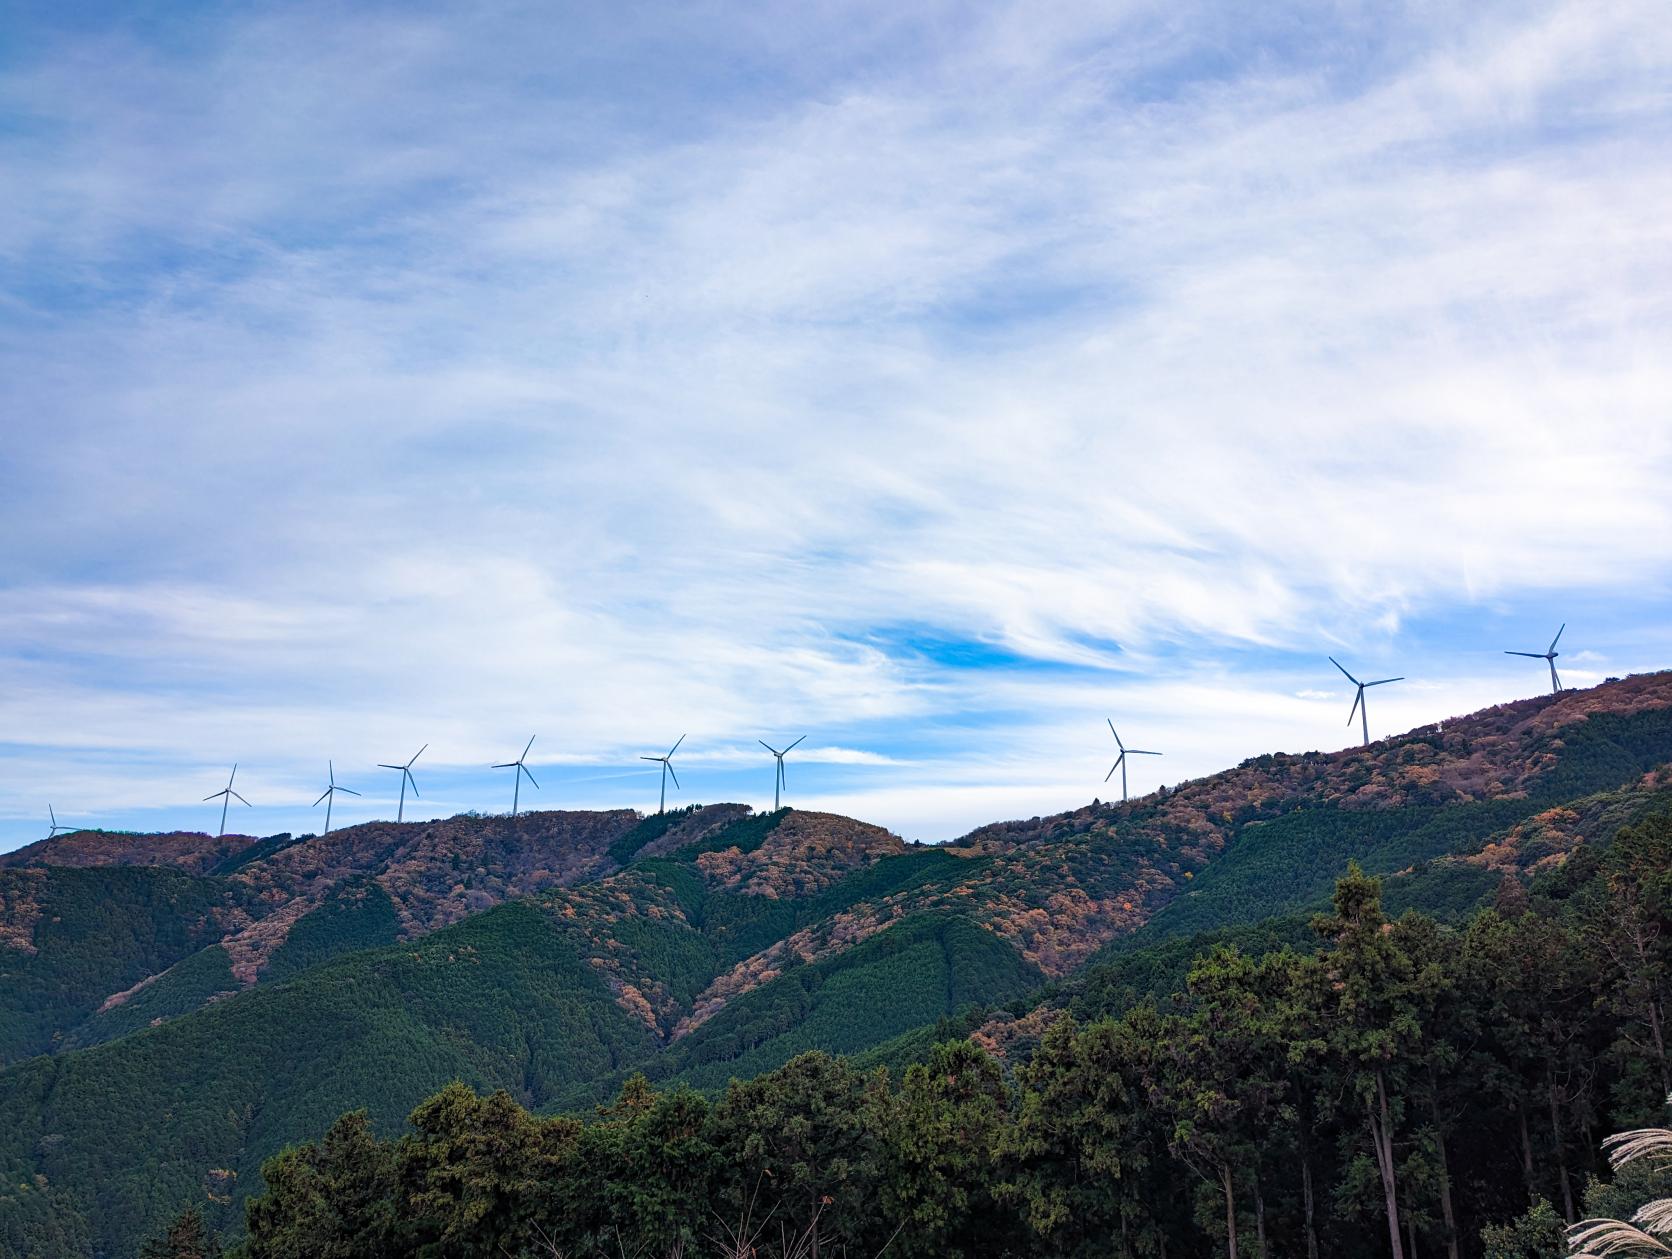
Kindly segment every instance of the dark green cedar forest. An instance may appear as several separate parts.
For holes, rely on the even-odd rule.
[[[1609,1131],[1664,1119],[1672,961],[1672,674],[1513,704],[1343,754],[1268,757],[1146,799],[981,829],[952,847],[916,848],[850,818],[715,805],[653,817],[572,814],[371,827],[263,844],[197,867],[53,864],[50,845],[1,873],[0,1256],[276,1255],[809,1255],[1452,1256],[1521,1259],[1562,1254],[1561,1225],[1590,1211],[1626,1214],[1654,1191],[1652,1170],[1610,1179],[1599,1149]]]
[[[1507,883],[1500,904],[1450,928],[1413,911],[1391,922],[1382,912],[1380,882],[1353,870],[1336,885],[1332,910],[1310,922],[1311,944],[1253,953],[1223,943],[1194,957],[1180,990],[1085,1023],[1062,1011],[1029,1059],[1010,1068],[969,1039],[940,1042],[897,1077],[815,1051],[709,1096],[683,1085],[659,1090],[639,1076],[586,1118],[537,1118],[508,1096],[451,1085],[419,1105],[404,1136],[379,1138],[362,1110],[268,1163],[240,1254],[264,1256],[822,1253],[928,1255],[1482,1254],[1481,1233],[1531,1235],[1554,1256],[1560,1217],[1576,1218],[1587,1192],[1605,1210],[1596,1142],[1608,1128],[1658,1118],[1669,1066],[1656,1029],[1670,980],[1664,948],[1646,965],[1638,943],[1665,935],[1672,882],[1672,817],[1622,832],[1592,863],[1537,879],[1531,892]]]

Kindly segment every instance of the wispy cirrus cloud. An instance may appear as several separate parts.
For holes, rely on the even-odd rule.
[[[1063,793],[1098,759],[1096,713],[1114,703],[1160,722],[1183,772],[1333,734],[1309,705],[1319,648],[1412,662],[1445,686],[1383,701],[1389,721],[1442,717],[1506,679],[1487,631],[1584,615],[1596,676],[1665,661],[1672,430],[1669,34],[1654,5],[1485,4],[1462,16],[1426,8],[1127,6],[814,6],[769,22],[733,6],[552,14],[531,6],[202,11],[21,27],[7,62],[0,174],[28,194],[0,204],[0,366],[11,386],[0,485],[0,651],[9,679],[0,707],[17,752],[0,772],[0,843],[28,837],[37,794],[94,799],[110,819],[184,803],[206,759],[252,754],[284,784],[334,747],[368,762],[427,736],[466,800],[474,769],[535,727],[552,766],[631,759],[648,732],[690,730],[715,761],[714,791],[759,732],[809,729],[852,761],[808,762],[811,787],[937,837],[973,824],[995,800]]]

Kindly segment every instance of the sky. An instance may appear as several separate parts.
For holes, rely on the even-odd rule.
[[[858,815],[921,841],[1110,798],[1111,718],[1129,744],[1165,753],[1131,763],[1135,795],[1268,752],[1347,747],[1352,690],[1326,656],[1366,678],[1405,677],[1370,693],[1373,736],[1547,690],[1540,652],[1565,622],[1559,666],[1571,685],[1672,665],[1672,30],[1657,3],[921,3],[0,4],[0,851],[42,837],[47,824],[214,831],[230,765],[242,795],[229,830],[316,832],[329,760],[344,786],[334,824],[394,815],[399,763],[425,743],[408,818],[509,808],[508,762],[534,733],[525,807],[656,807],[657,756],[683,734],[670,801],[771,803],[773,746],[806,736],[788,760],[788,803]]]

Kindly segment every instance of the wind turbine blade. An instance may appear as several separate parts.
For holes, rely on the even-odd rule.
[[[1359,706],[1363,699],[1363,686],[1360,686],[1355,696],[1354,704],[1350,712],[1348,720],[1346,724],[1350,726],[1357,713]]]
[[[1358,680],[1352,675],[1332,657],[1328,657],[1331,663],[1335,665],[1348,679],[1356,685],[1358,685]]]
[[[500,763],[492,765],[493,768],[501,768],[514,767],[518,766],[521,762],[512,762],[508,763]]]
[[[1546,659],[1546,655],[1542,653],[1531,653],[1516,651],[1506,651],[1505,654],[1508,654],[1530,658]]]
[[[531,735],[531,738],[525,746],[524,752],[519,759],[525,759],[533,743],[537,737],[537,735]]]
[[[232,791],[230,793],[232,797],[237,799],[248,807],[252,807],[246,799],[242,797],[239,793]]]
[[[378,763],[378,767],[400,770],[404,771],[407,767],[400,765],[395,765],[383,763]]]
[[[807,737],[805,734],[803,736],[799,737],[785,749],[786,753],[797,745]]]
[[[419,749],[409,761],[406,767],[409,768],[423,753],[427,748],[427,743]]]
[[[659,763],[663,762],[665,758],[641,755],[639,759],[647,761]]]
[[[1157,755],[1162,755],[1161,752],[1136,749],[1126,749],[1126,754]]]
[[[411,775],[409,770],[404,770],[407,780],[416,799],[420,795],[416,785],[415,778]]]
[[[758,743],[765,748],[775,756],[779,756],[780,754],[777,750],[764,742],[764,740],[757,739]]]
[[[673,769],[671,763],[665,762],[663,763],[666,765],[667,771],[674,781],[676,788],[680,786],[677,774]]]
[[[1393,678],[1379,680],[1364,684],[1366,687],[1379,685],[1405,680],[1403,677],[1397,677]]]
[[[362,794],[357,791],[343,787],[333,785],[333,790],[359,796]]]
[[[668,755],[670,758],[682,743],[686,735],[682,734],[670,750]]]
[[[327,788],[315,802],[312,807],[316,807],[333,793],[331,788]]]
[[[56,827],[56,818],[51,806],[49,804],[49,816],[52,824]]]
[[[1119,766],[1118,760],[1115,765],[1112,766],[1105,779],[1105,783],[1109,782],[1114,772]]]
[[[520,772],[528,777],[529,781],[534,785],[536,789],[539,789],[539,785],[532,774],[525,765],[519,763],[518,767]]]
[[[1565,624],[1564,622],[1553,640],[1548,650],[1553,653],[1560,638],[1565,629]]]
[[[203,802],[207,802],[220,797],[226,793],[224,791],[219,793],[215,793],[207,797],[203,798]]]

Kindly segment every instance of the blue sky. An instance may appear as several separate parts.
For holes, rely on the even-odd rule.
[[[679,800],[770,802],[771,761],[755,742],[808,737],[790,763],[791,797],[930,839],[1107,796],[1108,718],[1163,758],[1134,766],[1134,791],[1202,774],[1268,750],[1343,747],[1351,693],[1324,658],[1411,681],[1373,694],[1372,729],[1389,733],[1541,689],[1540,665],[1501,652],[1542,647],[1565,619],[1564,676],[1577,685],[1672,663],[1672,29],[1654,4],[1234,5],[1179,3],[960,5],[0,5],[0,687],[0,849],[39,837],[48,803],[77,824],[213,829],[209,804],[236,759],[251,833],[314,830],[327,757],[363,796],[334,820],[391,815],[396,775],[371,768],[422,745],[420,815],[508,806],[506,760],[535,732],[536,806],[655,806],[655,754],[684,732]]]

